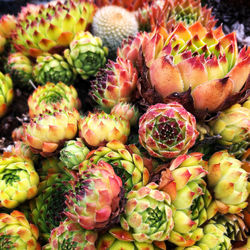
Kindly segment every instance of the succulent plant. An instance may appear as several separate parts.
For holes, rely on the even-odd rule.
[[[218,224],[222,224],[226,229],[226,231],[225,235],[229,237],[232,241],[244,241],[247,237],[248,229],[243,220],[244,219],[244,215],[241,213],[237,214],[227,214],[221,215],[223,214],[218,214],[214,219]]]
[[[37,173],[34,168],[33,162],[27,158],[23,158],[19,156],[12,155],[11,153],[6,153],[0,157],[0,202],[1,206],[11,209],[17,207],[21,203],[28,199],[32,199],[37,193],[37,187],[39,183],[39,177]]]
[[[114,250],[114,249],[119,250],[125,249],[132,250],[158,250],[159,248],[154,245],[150,243],[140,242],[135,241],[130,233],[120,228],[111,228],[108,233],[102,235],[99,239],[97,243],[97,250],[109,250],[107,249]]]
[[[247,228],[249,229],[250,227],[250,196],[248,196],[247,203],[248,201],[248,206],[243,210],[244,220],[244,222]]]
[[[173,6],[172,8],[164,9],[167,11],[164,13],[165,17],[168,16],[168,19],[165,27],[169,30],[173,29],[176,25],[177,23],[182,22],[186,23],[187,25],[191,25],[198,21],[205,27],[209,30],[211,30],[215,25],[217,21],[215,20],[214,16],[211,16],[212,12],[212,9],[207,9],[205,5],[203,8],[200,0],[179,0],[173,2]]]
[[[68,218],[75,222],[79,223],[82,228],[89,230],[98,229],[102,229],[113,223],[119,222],[119,216],[122,209],[120,205],[122,186],[122,180],[115,173],[111,165],[101,160],[97,165],[90,165],[87,170],[81,173],[72,183],[72,187],[66,196],[66,201],[67,209],[65,213]]]
[[[39,230],[42,237],[48,241],[51,230],[57,227],[66,217],[63,212],[66,207],[65,202],[66,199],[65,194],[69,190],[70,186],[68,182],[71,178],[65,174],[59,174],[55,173],[53,174],[49,174],[46,179],[39,184],[38,189],[38,193],[37,197],[31,200],[30,203],[31,214],[32,220]]]
[[[17,53],[11,53],[8,57],[6,67],[5,66],[5,71],[9,73],[14,81],[15,84],[19,85],[19,87],[27,88],[28,87],[30,88],[31,86],[28,81],[33,79],[32,73],[33,69],[31,60],[19,52],[15,52]]]
[[[238,93],[244,93],[248,85],[245,84],[249,74],[249,48],[244,48],[238,53],[236,37],[234,33],[224,35],[221,27],[214,30],[208,31],[202,26],[200,22],[197,22],[187,28],[183,23],[178,24],[172,33],[168,34],[163,28],[159,29],[152,33],[149,40],[141,46],[143,54],[137,58],[138,62],[143,61],[141,68],[143,78],[138,86],[139,92],[142,98],[147,102],[151,104],[168,102],[174,100],[184,104],[186,102],[186,107],[191,106],[189,110],[197,113],[202,112],[204,116],[208,112],[214,112],[238,101],[236,97],[233,102],[233,96]]]
[[[217,211],[216,207],[212,201],[212,197],[206,187],[206,183],[203,179],[208,172],[205,170],[206,162],[202,160],[202,153],[191,153],[193,154],[179,156],[170,163],[170,167],[161,173],[161,177],[159,187],[159,189],[168,193],[171,197],[172,203],[176,210],[173,214],[174,223],[174,227],[170,235],[169,241],[179,246],[186,247],[191,246],[203,236],[203,232],[201,226],[204,223],[215,215]]]
[[[174,221],[172,215],[171,201],[170,197],[167,193],[157,190],[158,185],[152,182],[146,186],[142,187],[138,190],[131,190],[127,196],[127,202],[125,208],[125,213],[120,222],[123,229],[131,232],[134,239],[139,242],[151,243],[154,241],[164,241],[168,239],[171,231],[174,226]]]
[[[58,10],[62,9],[66,9],[68,12],[70,8],[74,6],[70,6],[70,0],[60,1],[56,0],[54,1],[49,1],[48,3],[44,2],[40,2],[37,4],[31,4],[29,3],[25,6],[21,6],[21,10],[18,14],[18,23],[24,28],[28,25],[37,22],[41,21],[41,19],[45,19],[45,20],[49,19],[56,14]],[[75,17],[78,18],[78,15]],[[75,0],[72,1],[75,2]]]
[[[250,109],[246,108],[239,104],[235,104],[228,109],[222,111],[220,115],[214,120],[210,122],[210,127],[213,134],[222,136],[218,142],[223,145],[227,145],[230,146],[229,152],[235,155],[239,156],[243,154],[245,150],[250,144]]]
[[[42,181],[46,180],[49,175],[56,174],[65,174],[64,166],[62,162],[55,156],[51,157],[48,157],[42,160],[41,159],[40,165],[38,169],[39,176]]]
[[[29,146],[23,142],[21,141],[15,141],[11,151],[13,155],[20,156],[18,157],[24,158],[28,158],[32,160],[34,162],[38,161],[37,160],[37,155],[33,154],[33,152],[31,151]]]
[[[117,49],[117,56],[123,59],[123,60],[127,60],[131,61],[135,66],[137,63],[137,62],[139,55],[139,51],[141,47],[144,48],[149,40],[150,40],[151,34],[144,32],[139,32],[135,37],[131,37],[127,39],[123,40],[121,47]]]
[[[130,132],[130,125],[128,121],[121,118],[121,117],[114,115],[105,114],[103,111],[99,113],[89,113],[88,116],[84,117],[79,120],[79,135],[84,141],[88,146],[96,147],[104,145],[108,142],[113,140],[117,140],[125,144],[128,136]]]
[[[17,21],[16,20],[15,16],[11,15],[3,15],[0,20],[0,35],[7,39],[11,38],[12,33],[16,28]]]
[[[32,4],[28,3],[26,6],[22,6],[17,18],[19,24],[21,24],[24,26],[26,25],[24,24],[29,24],[34,21],[41,17],[46,18],[47,13],[51,13],[52,14],[54,13],[52,8],[46,8],[44,4]]]
[[[94,164],[98,164],[98,162],[103,161],[109,163],[113,168],[115,172],[121,179],[123,183],[123,186],[127,192],[133,189],[138,189],[143,186],[147,185],[149,178],[149,173],[146,167],[144,167],[143,160],[140,154],[140,150],[134,146],[136,145],[129,145],[127,146],[118,141],[114,140],[110,142],[104,147],[100,147],[95,150],[92,150],[87,156],[85,161],[81,163],[79,167],[80,173],[85,170],[86,170],[89,165]]]
[[[53,53],[61,51],[66,48],[67,48],[77,32],[88,29],[88,26],[92,21],[95,9],[94,4],[88,1],[80,0],[76,5],[73,0],[68,0],[64,6],[59,0],[53,6],[52,4],[47,7],[44,14],[39,15],[36,20],[32,21],[30,16],[25,16],[26,19],[20,24],[19,24],[13,37],[14,47],[25,55],[27,55],[34,57],[41,55],[45,52]],[[36,16],[36,10],[32,15]]]
[[[210,30],[215,26],[216,22],[213,16],[211,16],[212,9],[208,9],[206,6],[202,7],[200,0],[182,0],[172,1],[168,0],[166,1],[154,1],[151,3],[145,3],[144,6],[137,11],[137,19],[142,30],[151,31],[158,27],[164,27],[171,32],[175,28],[178,23],[182,22],[189,26],[193,24],[198,21],[205,27]]]
[[[140,117],[139,124],[139,140],[141,144],[148,152],[151,156],[164,159],[173,158],[179,155],[184,154],[193,146],[198,135],[198,131],[196,129],[196,122],[195,117],[184,109],[182,105],[176,102],[166,104],[161,104],[161,103],[151,106],[144,115]]]
[[[226,151],[221,151],[213,154],[210,158],[208,162],[208,176],[207,174],[208,181],[208,185],[213,192],[216,200],[216,204],[218,207],[220,213],[231,213],[233,214],[238,213],[247,206],[247,198],[249,194],[248,187],[249,183],[247,179],[249,174],[242,168],[242,163]]]
[[[135,14],[139,25],[139,30],[142,31],[150,32],[154,30],[158,25],[159,21],[161,21],[161,25],[164,25],[164,21],[163,21],[165,12],[167,7],[170,7],[171,4],[169,0],[164,2],[160,0],[161,1],[152,1],[144,3],[142,7],[137,10]]]
[[[121,103],[116,104],[111,110],[110,114],[115,114],[123,118],[123,119],[127,119],[130,123],[131,126],[135,126],[137,124],[139,116],[139,112],[137,108],[131,104],[129,103],[119,102]]]
[[[65,140],[69,140],[74,138],[77,132],[77,124],[79,117],[79,113],[74,108],[72,112],[66,109],[64,110],[56,111],[44,113],[38,116],[31,119],[30,123],[23,124],[24,128],[24,142],[28,144],[31,148],[34,153],[39,153],[44,156],[48,156],[51,155],[62,146]]]
[[[243,107],[250,109],[250,97],[248,97],[248,99],[243,103]]]
[[[35,81],[40,84],[44,85],[48,82],[56,83],[61,82],[63,82],[68,85],[73,85],[76,78],[76,73],[75,71],[67,62],[61,55],[57,54],[49,55],[51,54],[43,54],[45,55],[38,56],[36,60],[36,64],[33,69],[33,73]]]
[[[97,239],[97,233],[93,231],[85,230],[77,223],[70,221],[72,220],[66,219],[65,221],[60,223],[60,225],[56,228],[52,230],[49,241],[49,244],[47,244],[45,250],[63,249],[80,250],[95,250],[95,242]]]
[[[99,104],[102,108],[108,110],[115,106],[118,102],[126,102],[130,101],[133,92],[136,88],[137,78],[138,80],[137,70],[129,60],[124,60],[118,57],[116,62],[110,61],[109,62],[104,69],[100,70],[97,75],[96,80],[93,80],[91,84],[91,89],[90,94],[93,100]]]
[[[138,23],[134,13],[129,11],[122,7],[111,5],[98,9],[94,16],[93,21],[92,27],[94,35],[100,37],[102,40],[104,45],[108,47],[109,51],[109,55],[112,57],[116,57],[117,48],[121,45],[122,41],[130,36],[135,36],[138,31]]]
[[[8,74],[5,75],[0,72],[0,119],[7,111],[8,106],[11,104],[13,97],[14,94],[12,80]]]
[[[43,86],[39,86],[32,94],[28,99],[29,113],[30,117],[38,116],[38,115],[48,111],[52,112],[56,110],[62,110],[66,108],[70,110],[77,109],[80,107],[81,103],[78,97],[77,91],[72,85],[68,86],[62,82],[56,84],[49,82]]]
[[[39,232],[36,226],[28,222],[24,214],[16,210],[10,214],[4,213],[0,213],[0,248],[3,249],[29,250],[36,250],[40,249],[40,246],[37,240],[38,240]]]
[[[85,160],[88,153],[89,153],[89,149],[88,149],[80,138],[75,139],[77,140],[71,140],[66,142],[63,148],[60,152],[60,159],[67,168],[70,169],[77,170],[80,163],[81,163]]]
[[[108,52],[107,48],[102,45],[102,40],[98,37],[93,36],[90,32],[80,32],[76,34],[73,40],[70,44],[70,48],[64,51],[64,55],[70,65],[80,74],[83,79],[87,79],[91,76],[95,76],[99,69],[105,65],[106,61],[106,56]]]
[[[122,0],[118,1],[114,0],[95,0],[96,4],[98,7],[102,7],[108,5],[113,5],[122,7],[130,11],[134,11],[141,7],[145,1],[146,0]]]
[[[204,232],[204,236],[193,246],[185,248],[180,247],[176,249],[179,250],[183,250],[181,249],[190,250],[204,250],[202,249],[210,250],[215,249],[228,250],[232,249],[232,246],[230,240],[231,239],[226,236],[226,228],[221,224],[219,224],[214,221],[210,221],[210,223],[206,225],[205,226],[203,230]]]
[[[12,132],[11,136],[13,141],[15,142],[16,141],[21,141],[23,139],[24,133],[23,126],[18,126],[20,127],[15,128]]]

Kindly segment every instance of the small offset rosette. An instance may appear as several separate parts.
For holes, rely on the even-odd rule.
[[[36,195],[38,190],[37,187],[39,183],[39,177],[37,173],[34,168],[33,162],[28,158],[17,156],[10,153],[6,153],[0,157],[0,202],[1,206],[8,208],[14,208],[25,201],[31,199]]]

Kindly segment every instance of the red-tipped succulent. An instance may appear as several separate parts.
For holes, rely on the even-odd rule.
[[[66,196],[67,198],[66,204],[68,209],[65,213],[72,221],[77,222],[84,228],[88,230],[99,229],[105,228],[111,223],[119,219],[120,212],[122,208],[120,205],[122,186],[122,180],[115,173],[111,165],[101,160],[97,165],[92,165],[88,166],[87,170],[82,172],[72,183],[72,190],[70,190]]]
[[[111,61],[107,64],[105,69],[100,71],[97,76],[96,80],[92,81],[91,89],[90,93],[92,97],[99,105],[105,109],[110,109],[116,104],[120,102],[126,102],[130,101],[133,92],[136,88],[136,85],[138,77],[137,70],[129,60],[123,59],[118,57],[116,62]]]
[[[232,105],[245,95],[250,83],[248,79],[250,68],[250,49],[245,47],[238,53],[237,43],[235,33],[224,34],[221,27],[208,31],[200,22],[196,22],[189,27],[183,23],[179,24],[170,35],[164,28],[160,28],[151,33],[146,42],[142,43],[136,51],[139,56],[135,63],[141,76],[141,80],[138,85],[138,92],[143,100],[150,104],[160,103],[167,103],[171,101],[177,101],[181,103],[190,111],[194,113],[213,113]],[[134,53],[135,49],[131,45],[133,41],[123,45],[123,52],[126,47],[125,58]]]
[[[65,140],[69,140],[74,138],[77,132],[77,123],[79,118],[79,114],[75,108],[71,111],[66,109],[64,110],[57,110],[50,112],[45,112],[36,117],[32,118],[30,122],[31,123],[23,124],[24,128],[24,140],[31,148],[34,153],[39,153],[44,156],[49,156],[56,152],[59,148],[63,146]]]
[[[175,102],[167,104],[157,104],[150,107],[144,115],[140,118],[139,125],[139,140],[142,146],[147,149],[148,152],[151,156],[164,159],[173,158],[177,157],[179,155],[184,154],[193,146],[198,135],[198,131],[196,129],[196,121],[194,116],[185,110],[181,104]]]
[[[145,3],[142,8],[137,11],[137,18],[140,26],[143,30],[152,31],[158,27],[163,27],[170,31],[174,29],[178,23],[183,22],[188,26],[198,21],[205,27],[209,30],[213,28],[216,23],[215,17],[211,15],[212,9],[208,9],[206,6],[202,7],[200,0],[161,0],[159,1],[154,1],[151,3]]]
[[[71,0],[64,5],[59,1],[55,4],[48,5],[47,8],[34,9],[34,16],[29,14],[23,14],[24,21],[20,22],[13,36],[14,45],[16,49],[26,55],[34,57],[41,55],[45,52],[54,53],[58,51],[62,51],[63,49],[67,48],[77,32],[86,30],[91,22],[94,14],[95,8],[94,4],[84,0],[81,0],[76,3]]]

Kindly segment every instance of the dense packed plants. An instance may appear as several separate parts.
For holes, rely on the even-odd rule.
[[[5,122],[11,139],[6,147],[0,147],[4,151],[0,156],[0,249],[88,250],[151,249],[185,249],[189,250],[220,249],[250,249],[250,241],[248,229],[250,225],[249,198],[250,146],[250,47],[238,48],[235,32],[225,34],[210,10],[198,0],[141,0],[131,1],[56,0],[43,5],[27,4],[16,17],[6,13],[0,20],[0,121],[4,123],[11,113],[16,116],[17,124]],[[15,114],[15,109],[22,99],[26,108]]]

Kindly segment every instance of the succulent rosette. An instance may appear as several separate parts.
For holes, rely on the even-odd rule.
[[[95,76],[99,69],[105,65],[106,61],[106,57],[108,53],[108,49],[102,45],[102,41],[99,37],[95,37],[89,32],[80,32],[76,34],[73,40],[70,44],[70,48],[64,51],[64,55],[70,65],[80,74],[83,79],[87,79],[91,76]]]
[[[74,138],[77,132],[77,123],[79,118],[79,114],[75,108],[72,112],[66,109],[64,110],[50,112],[46,112],[38,116],[31,119],[30,123],[23,124],[24,128],[24,142],[28,144],[31,148],[34,153],[39,153],[44,156],[48,156],[51,155],[63,145],[64,141],[69,140]]]
[[[66,216],[73,221],[79,223],[82,228],[89,230],[98,229],[102,229],[114,223],[118,223],[120,214],[123,209],[120,203],[122,196],[122,180],[115,173],[111,165],[101,160],[97,165],[92,165],[88,167],[88,169],[80,174],[75,181],[72,181],[72,187],[66,196],[66,201],[67,209],[65,213]]]
[[[125,60],[127,59],[133,63],[133,65],[136,65],[139,55],[139,51],[141,47],[144,48],[152,35],[146,32],[139,32],[135,37],[131,37],[125,40],[123,40],[123,42],[120,48],[117,49],[117,56]]]
[[[109,50],[109,56],[116,56],[117,49],[121,44],[124,39],[130,36],[135,36],[138,31],[138,23],[134,12],[130,12],[124,8],[118,6],[111,5],[98,9],[93,19],[92,29],[94,35],[101,38],[105,46],[107,46]]]
[[[135,126],[136,125],[139,118],[139,112],[137,108],[129,103],[119,102],[121,103],[116,104],[111,110],[110,114],[114,114],[118,115],[124,119],[127,119],[130,123],[131,126]]]
[[[5,75],[0,72],[0,119],[7,111],[8,106],[11,104],[13,97],[14,94],[12,80],[8,74]]]
[[[147,185],[149,178],[149,172],[144,165],[142,157],[140,156],[140,152],[138,148],[134,145],[125,145],[119,141],[114,140],[110,142],[105,146],[100,147],[95,150],[92,150],[87,156],[85,161],[80,164],[79,168],[80,172],[85,171],[90,164],[98,164],[99,161],[104,161],[110,164],[113,168],[115,172],[121,179],[123,183],[123,186],[127,192],[133,189],[138,189],[143,186]]]
[[[128,193],[127,198],[127,202],[125,208],[125,213],[120,222],[123,229],[131,232],[134,239],[139,242],[151,243],[154,241],[164,241],[168,239],[171,231],[174,226],[174,221],[172,215],[171,201],[170,197],[167,193],[157,190],[158,185],[152,182],[146,186],[142,187],[138,190],[133,190]]]
[[[125,120],[120,117],[116,115],[111,115],[104,112],[98,113],[89,113],[88,116],[84,117],[79,120],[79,135],[84,141],[88,146],[96,147],[104,145],[108,142],[113,140],[117,140],[125,144],[128,136],[130,132],[130,126],[129,121]]]
[[[213,28],[215,26],[216,22],[216,21],[212,15],[212,9],[207,9],[206,5],[203,8],[200,0],[196,1],[197,0],[177,0],[179,1],[174,1],[172,2],[173,4],[172,8],[165,8],[165,11],[164,16],[169,18],[168,19],[165,23],[165,27],[169,30],[173,29],[176,25],[176,24],[180,22],[184,22],[185,24],[190,25],[198,21],[205,27],[209,30]]]
[[[162,172],[159,187],[159,189],[166,192],[171,196],[172,204],[176,209],[173,215],[174,223],[174,227],[170,235],[169,241],[179,246],[185,247],[194,245],[203,235],[201,225],[216,214],[217,210],[216,207],[212,201],[212,197],[206,187],[206,183],[203,178],[208,172],[205,170],[206,164],[202,159],[202,153],[190,153],[192,154],[179,156],[170,163],[170,168]]]
[[[178,246],[177,250],[183,250],[181,249],[190,250],[204,250],[202,249],[210,250],[215,249],[228,250],[232,249],[232,247],[230,239],[226,235],[226,228],[221,224],[219,224],[214,221],[210,221],[204,228],[204,235],[194,246],[185,248],[179,247]]]
[[[66,198],[65,196],[66,192],[71,188],[68,182],[71,178],[65,174],[59,174],[55,173],[53,174],[49,174],[46,179],[39,184],[38,189],[38,196],[30,201],[31,217],[34,223],[38,228],[42,237],[48,241],[51,230],[57,227],[66,217],[63,213],[66,206],[65,203]]]
[[[15,208],[21,203],[29,199],[31,199],[36,195],[38,190],[37,187],[39,183],[39,177],[37,173],[34,168],[33,162],[27,158],[23,158],[19,156],[12,155],[11,153],[6,153],[0,157],[0,202],[1,206],[8,208]]]
[[[142,7],[137,10],[135,14],[136,14],[136,18],[138,22],[140,31],[144,31],[149,32],[154,30],[158,25],[159,21],[161,21],[161,26],[165,24],[164,23],[163,19],[164,19],[163,11],[166,11],[166,7],[170,6],[171,2],[169,1],[165,1],[165,5],[162,0],[159,1],[145,2]]]
[[[222,111],[218,117],[214,120],[210,122],[210,126],[212,134],[221,136],[221,139],[218,141],[220,144],[228,146],[230,153],[232,153],[236,156],[241,156],[246,150],[250,144],[250,109],[246,108],[239,104],[235,104],[228,109]]]
[[[37,155],[33,154],[33,153],[28,145],[21,141],[16,141],[15,140],[14,145],[11,150],[12,154],[18,156],[22,157],[23,158],[28,158],[32,160],[34,162],[38,161],[37,160]]]
[[[29,113],[30,117],[38,116],[38,115],[48,111],[52,112],[56,110],[62,110],[66,108],[72,111],[74,108],[78,109],[81,105],[76,89],[72,85],[68,86],[62,82],[56,84],[49,82],[43,86],[39,86],[32,94],[28,99]]]
[[[62,51],[63,49],[67,48],[77,32],[88,29],[88,26],[92,21],[95,9],[94,4],[84,0],[79,1],[77,4],[70,0],[64,5],[59,1],[54,5],[48,5],[45,9],[45,14],[41,14],[36,18],[36,10],[33,16],[36,20],[31,21],[33,15],[24,16],[25,20],[19,24],[13,37],[14,47],[25,55],[27,55],[34,57],[40,56],[45,52],[54,53],[58,51]]]
[[[35,225],[29,223],[24,214],[16,210],[9,214],[4,213],[0,213],[0,247],[1,249],[32,250],[37,250],[41,249],[38,242],[39,232]]]
[[[95,243],[97,239],[97,233],[93,231],[88,230],[84,230],[79,224],[68,219],[64,220],[66,221],[60,223],[60,224],[57,228],[53,229],[50,236],[49,243],[45,246],[45,250],[67,249],[78,250],[95,250]]]
[[[196,129],[196,121],[194,116],[184,109],[182,105],[176,102],[166,104],[162,104],[160,103],[149,107],[145,114],[140,118],[139,123],[139,140],[141,144],[148,152],[151,156],[164,159],[173,158],[179,155],[184,154],[193,146],[198,135],[198,131]]]
[[[187,25],[191,25],[198,21],[205,27],[209,30],[213,28],[216,23],[216,21],[212,15],[211,16],[212,9],[208,9],[206,6],[202,7],[200,0],[181,0],[173,1],[169,0],[165,1],[159,0],[161,1],[154,1],[151,3],[145,3],[144,6],[137,11],[137,19],[141,28],[141,30],[152,31],[159,26],[164,27],[171,32],[175,28],[178,23],[182,22]]]
[[[99,104],[102,108],[106,109],[110,109],[118,103],[121,102],[126,102],[130,101],[133,92],[136,88],[136,85],[138,78],[137,70],[129,60],[125,60],[118,57],[115,62],[110,60],[106,67],[98,72],[96,79],[92,81],[91,86],[90,94],[93,100]]]
[[[197,22],[188,27],[181,23],[177,25],[173,32],[169,34],[162,28],[158,29],[150,35],[150,39],[141,46],[143,53],[144,59],[140,55],[136,61],[143,61],[140,71],[144,72],[138,88],[141,96],[148,103],[153,104],[161,102],[166,103],[172,100],[176,100],[186,105],[192,113],[196,111],[197,115],[201,116],[200,112],[207,113],[204,111],[213,112],[220,110],[228,105],[233,104],[232,98],[238,93],[243,93],[248,88],[246,83],[249,73],[249,48],[244,47],[239,53],[235,33],[224,34],[221,27],[209,31],[198,22]],[[233,102],[238,102],[236,97]],[[133,49],[130,45],[128,49]],[[148,70],[144,69],[146,65]]]
[[[3,15],[0,20],[0,35],[8,39],[11,38],[12,33],[16,28],[17,21],[16,20],[15,16],[11,15]]]
[[[242,162],[236,159],[226,151],[221,151],[213,154],[210,158],[208,162],[208,176],[207,174],[209,188],[213,191],[217,206],[220,213],[231,213],[233,214],[238,213],[248,205],[247,198],[249,194],[249,189],[248,174],[242,167]]]
[[[155,245],[151,243],[139,242],[135,241],[130,233],[120,228],[111,228],[108,233],[105,234],[100,237],[97,243],[97,250],[108,250],[108,249],[112,250],[116,249],[117,250],[128,249],[135,250],[151,250],[166,249],[164,248],[159,248]]]
[[[11,76],[15,83],[19,84],[20,87],[31,87],[30,83],[29,85],[29,80],[32,80],[33,78],[32,74],[33,68],[31,60],[20,52],[15,52],[17,53],[12,53],[8,56],[7,63],[5,69]]]
[[[48,157],[42,160],[41,161],[40,165],[38,170],[39,176],[40,177],[42,181],[46,180],[49,175],[58,174],[65,174],[64,166],[62,162],[55,156],[51,157]]]
[[[60,152],[60,159],[65,166],[69,169],[74,169],[72,170],[78,169],[79,164],[83,162],[86,158],[89,152],[89,149],[88,149],[80,138],[75,139],[77,140],[71,140],[66,142],[64,146]]]
[[[221,215],[223,214],[218,214],[214,219],[218,224],[222,224],[226,228],[226,232],[225,235],[229,237],[232,241],[244,241],[247,237],[248,229],[244,222],[244,215],[241,213],[237,213],[239,214],[227,214]]]
[[[72,68],[62,56],[58,54],[43,54],[45,55],[38,56],[36,60],[36,64],[33,69],[33,75],[36,82],[40,84],[44,85],[48,82],[56,83],[61,82],[63,82],[68,85],[73,84],[76,78],[76,73],[74,69],[72,69]]]

